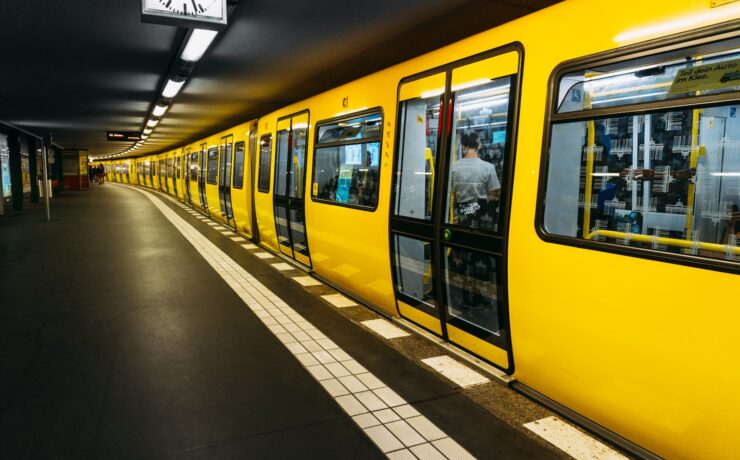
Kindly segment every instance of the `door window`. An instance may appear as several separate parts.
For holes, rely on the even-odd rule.
[[[436,176],[440,129],[442,121],[441,113],[445,84],[445,74],[440,74],[405,84],[401,87],[400,118],[401,142],[399,148],[398,166],[399,174],[396,179],[396,189],[394,209],[396,215],[416,219],[431,221],[432,217],[434,191]]]
[[[243,187],[245,163],[245,142],[240,142],[236,144],[234,156],[234,168],[233,187],[239,189]]]
[[[447,201],[444,214],[446,223],[495,232],[500,228],[500,203],[503,175],[506,166],[505,159],[507,131],[512,77],[507,76],[489,81],[481,80],[479,85],[468,85],[465,89],[453,93],[454,102],[450,146],[448,153],[449,175]]]
[[[208,150],[207,167],[207,182],[210,184],[216,184],[218,176],[218,149],[214,147]]]
[[[268,134],[261,137],[260,143],[259,166],[258,191],[264,193],[269,192],[270,186],[270,175],[272,151],[272,135]]]

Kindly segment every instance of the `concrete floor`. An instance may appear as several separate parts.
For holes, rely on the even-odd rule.
[[[66,193],[52,201],[52,222],[44,222],[43,207],[35,206],[0,220],[0,458],[384,458],[380,450],[292,355],[145,196],[132,189],[107,184],[88,191]],[[177,209],[204,235],[388,385],[477,458],[558,458],[563,454],[534,442],[477,404],[452,384],[444,382],[356,325],[225,237]]]

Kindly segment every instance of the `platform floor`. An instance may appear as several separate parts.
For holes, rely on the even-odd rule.
[[[565,458],[566,454],[511,427],[451,382],[438,377],[357,324],[246,249],[227,232],[201,221],[162,195],[108,183],[88,191],[68,192],[52,201],[52,222],[45,222],[41,205],[0,220],[0,458],[24,459],[29,458],[409,458],[412,453],[421,458]],[[281,326],[306,339],[289,340]]]

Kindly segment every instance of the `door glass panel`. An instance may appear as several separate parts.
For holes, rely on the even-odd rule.
[[[290,209],[290,220],[291,234],[293,242],[293,247],[295,251],[308,256],[308,247],[306,238],[304,213],[302,210]]]
[[[223,182],[220,183],[227,188],[231,182],[232,160],[232,150],[233,148],[231,143],[227,143],[225,146],[225,156],[223,178]]]
[[[396,177],[396,189],[394,211],[396,215],[430,221],[432,216],[434,188],[436,177],[436,161],[441,120],[441,109],[442,95],[438,94],[430,97],[419,97],[401,102],[401,144],[399,148],[398,173]]]
[[[190,180],[195,181],[197,181],[198,175],[198,153],[196,152],[197,153],[192,153],[190,157]]]
[[[245,146],[244,142],[241,142],[236,145],[234,156],[234,167],[233,188],[243,188],[244,170]]]
[[[395,259],[397,270],[397,288],[398,292],[418,300],[435,309],[436,305],[431,259],[432,249],[432,243],[403,236],[395,235]]]
[[[501,222],[499,209],[503,174],[505,170],[507,131],[512,77],[508,76],[489,81],[480,80],[479,84],[472,86],[472,82],[466,88],[453,94],[454,105],[449,156],[449,177],[447,202],[444,212],[446,223],[495,232],[499,231]]]
[[[270,173],[272,149],[272,135],[266,135],[261,137],[260,144],[259,167],[258,191],[263,192],[268,192],[270,185]]]
[[[291,153],[292,159],[291,167],[292,169],[290,189],[290,197],[302,199],[304,195],[305,183],[305,174],[308,128],[308,115],[294,117],[292,123],[292,149]]]
[[[285,196],[287,193],[287,186],[289,177],[290,157],[289,153],[290,131],[286,129],[277,132],[276,184],[275,189],[275,194],[279,196]]]
[[[286,246],[290,247],[290,237],[289,233],[286,208],[279,206],[275,206],[275,218],[279,243]]]
[[[212,148],[208,150],[207,177],[207,182],[211,184],[216,184],[218,176],[218,148]]]
[[[446,288],[446,302],[451,322],[460,322],[475,326],[495,335],[500,335],[499,312],[501,304],[499,298],[500,286],[497,280],[497,261],[494,257],[478,252],[460,248],[446,247],[444,261],[444,281]]]

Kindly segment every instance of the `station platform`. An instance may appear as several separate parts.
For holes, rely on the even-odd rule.
[[[570,458],[567,454],[523,425],[552,415],[514,391],[484,369],[473,367],[440,344],[349,300],[303,271],[170,198],[156,192],[107,183],[87,191],[67,193],[53,200],[52,222],[45,222],[43,207],[31,207],[0,221],[2,296],[0,312],[0,458],[453,458]],[[436,372],[424,359],[449,359],[483,379],[471,384],[460,383],[456,375]],[[392,332],[369,328],[381,322]]]

